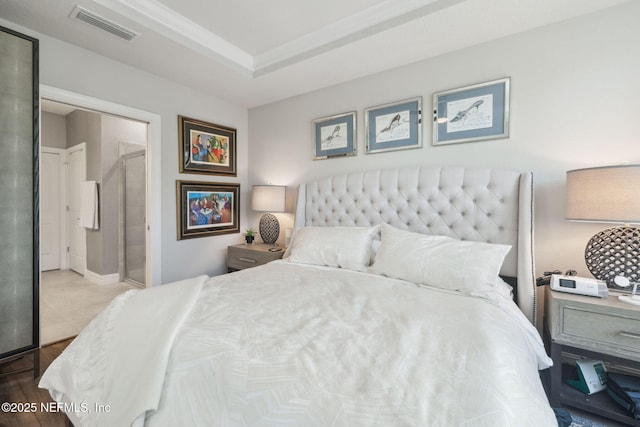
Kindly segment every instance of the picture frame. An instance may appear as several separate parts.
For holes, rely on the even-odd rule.
[[[500,79],[437,93],[433,95],[433,146],[449,144],[507,138],[509,134],[510,113],[509,109],[510,89],[510,77]]]
[[[356,133],[356,111],[326,117],[312,120],[313,159],[317,160],[340,157],[353,156],[357,154]]]
[[[366,153],[367,154],[417,148],[422,148],[422,97],[414,98],[369,108],[364,110],[365,117]]]
[[[176,180],[177,230],[177,240],[212,236],[226,234],[239,233],[240,184],[232,183],[200,182]]]
[[[232,176],[237,176],[236,159],[236,139],[237,133],[236,129],[178,115],[178,120],[180,173],[189,173]]]

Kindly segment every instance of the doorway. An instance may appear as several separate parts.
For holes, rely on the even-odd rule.
[[[86,143],[81,143],[66,150],[66,159],[65,163],[66,167],[66,214],[62,219],[65,223],[64,228],[68,229],[67,246],[67,256],[69,268],[84,276],[86,273],[86,232],[81,223],[82,211],[81,188],[82,184],[86,179]]]
[[[41,211],[40,271],[72,269],[83,276],[86,272],[86,233],[80,223],[81,212],[80,187],[86,176],[86,144],[82,143],[67,149],[45,146],[41,146],[40,213]]]
[[[54,159],[45,171],[55,178],[61,174],[65,176],[64,192],[55,187],[63,180],[53,178],[43,191],[43,199],[53,202],[41,206],[43,224],[47,218],[47,229],[53,230],[48,234],[55,242],[56,234],[53,229],[66,229],[66,234],[58,237],[66,242],[66,249],[59,257],[67,257],[58,265],[68,264],[68,268],[97,284],[112,284],[123,280],[120,267],[120,259],[131,261],[131,254],[137,252],[135,282],[145,285],[145,269],[146,167],[147,123],[87,110],[74,106],[42,100],[42,147],[56,146],[56,154],[64,154],[64,168],[60,173],[53,170],[61,162]],[[127,210],[121,205],[125,200],[119,196],[125,177],[130,191],[136,194],[129,198]],[[67,195],[62,203],[66,210],[59,218],[57,223],[52,224],[60,209],[52,199],[61,200],[59,193]],[[130,244],[122,245],[120,240],[131,242],[135,237],[135,248]],[[119,170],[129,163],[125,173],[120,174]],[[55,267],[52,262],[49,267],[43,265],[43,271]],[[120,237],[121,226],[128,232]],[[129,250],[127,256],[122,256],[125,249]],[[133,221],[134,227],[129,227],[129,220]],[[46,194],[49,189],[54,195]]]
[[[40,171],[41,180],[40,187],[40,213],[47,213],[41,215],[40,228],[40,266],[42,271],[65,269],[66,265],[63,261],[63,255],[66,250],[66,229],[61,229],[62,218],[65,213],[63,206],[65,181],[64,174],[65,150],[48,147],[42,147],[40,155],[41,162]]]
[[[41,215],[42,227],[47,229],[47,234],[52,236],[50,244],[41,248],[54,262],[47,264],[43,263],[41,269],[59,270],[42,272],[42,281],[50,284],[48,292],[44,285],[41,290],[41,332],[42,342],[53,342],[76,334],[118,294],[132,288],[132,284],[119,281],[118,261],[119,253],[115,254],[116,274],[110,275],[108,282],[100,283],[88,274],[87,256],[70,256],[73,244],[68,245],[72,222],[59,221],[59,227],[54,227],[56,214],[49,219],[49,215]],[[152,182],[160,183],[159,169],[154,180],[151,174],[152,159],[159,164],[160,126],[159,116],[77,94],[41,85],[41,98],[69,105],[89,112],[109,115],[113,118],[130,118],[134,121],[146,123],[142,147],[137,145],[134,151],[146,151],[145,155],[134,158],[146,166],[138,171],[136,175],[145,191],[136,195],[142,206],[139,224],[136,233],[141,242],[135,250],[129,249],[129,256],[137,250],[142,262],[133,268],[133,258],[126,269],[138,286],[151,286],[161,283],[160,264],[152,261],[159,260],[161,251],[159,207],[159,197],[153,195]],[[43,180],[43,189],[56,179],[60,181],[58,193],[54,192],[47,200],[51,210],[58,211],[58,217],[82,218],[72,199],[72,191],[68,191],[62,180],[72,175],[78,177],[77,182],[85,182],[96,178],[81,173],[83,167],[76,167],[76,154],[83,153],[86,157],[88,149],[75,152],[72,147],[67,159],[67,148],[46,148],[41,151],[51,170]],[[103,171],[105,179],[97,179],[98,189],[109,180],[116,181],[115,191],[108,195],[110,201],[115,200],[116,213],[106,213],[105,221],[111,220],[116,223],[115,232],[109,235],[118,239],[119,215],[119,156],[117,151],[114,157],[114,167]],[[88,155],[86,170],[92,173],[92,162],[96,160]],[[71,270],[84,271],[85,278]],[[118,148],[121,144],[120,138],[114,145]],[[86,243],[87,239],[80,238],[76,240]],[[158,204],[155,213],[150,209]],[[159,227],[152,230],[152,223]],[[85,231],[84,227],[79,227],[80,232]],[[42,131],[43,143],[46,135]],[[114,278],[117,283],[110,284]],[[93,233],[92,229],[85,233]]]
[[[41,84],[40,89],[41,98],[79,107],[92,111],[98,111],[120,117],[125,117],[147,123],[146,170],[146,202],[145,255],[145,286],[150,287],[162,284],[162,273],[160,260],[162,252],[160,188],[161,176],[160,163],[161,157],[161,117],[157,114],[133,108],[65,90]]]

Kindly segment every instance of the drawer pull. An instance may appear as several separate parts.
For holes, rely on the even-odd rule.
[[[618,334],[621,336],[631,338],[640,339],[640,334],[624,331],[622,331]]]
[[[239,259],[240,261],[252,263],[256,263],[256,260],[247,258],[240,257]],[[640,338],[640,336],[637,337]]]

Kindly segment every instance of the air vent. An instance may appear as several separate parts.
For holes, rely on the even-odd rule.
[[[119,38],[130,42],[131,41],[139,36],[139,34],[107,19],[93,12],[87,10],[77,5],[73,10],[70,16],[72,19],[80,21],[107,32]]]

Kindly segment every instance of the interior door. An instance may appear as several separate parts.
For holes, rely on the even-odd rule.
[[[68,200],[67,211],[68,237],[67,243],[68,247],[67,251],[70,269],[84,275],[86,270],[86,234],[85,230],[81,225],[81,187],[86,178],[86,153],[85,144],[83,143],[67,149],[67,196]]]
[[[57,269],[61,269],[61,229],[60,225],[61,217],[60,211],[61,203],[61,194],[60,181],[62,172],[61,167],[64,151],[42,147],[40,170],[40,224],[41,228],[40,233],[40,266],[42,271]]]

